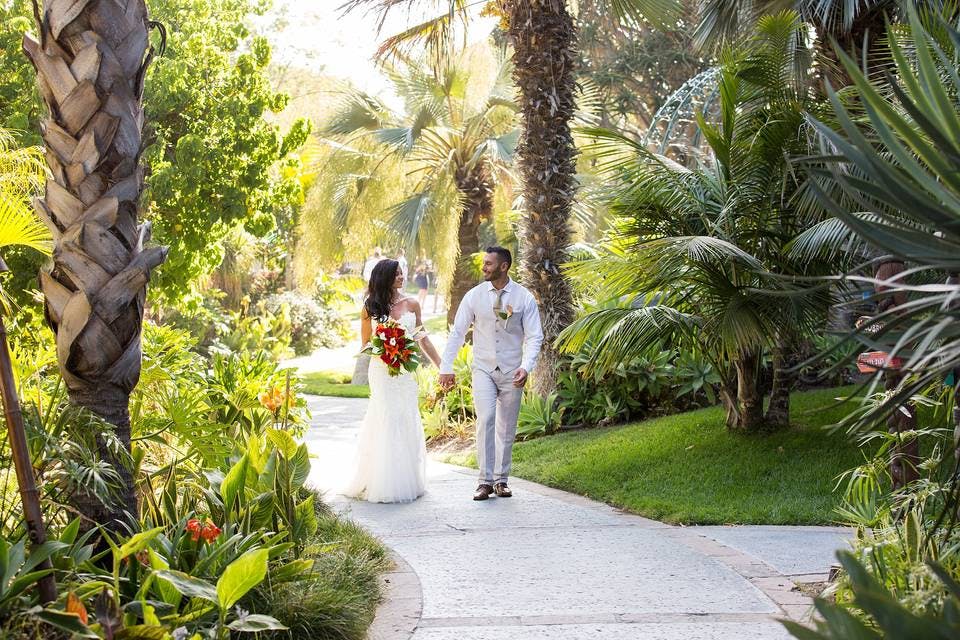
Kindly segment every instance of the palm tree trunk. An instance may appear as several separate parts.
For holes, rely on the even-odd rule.
[[[779,339],[778,343],[773,351],[773,379],[767,411],[765,417],[766,426],[772,429],[789,428],[790,391],[792,390],[795,376],[790,372],[791,362],[791,350],[790,343],[783,339]]]
[[[750,433],[759,431],[764,427],[763,412],[763,397],[759,389],[758,380],[759,354],[754,351],[742,352],[734,364],[736,375],[737,394],[736,399],[736,412],[728,412],[728,429]]]
[[[130,447],[129,397],[140,376],[143,308],[150,271],[165,260],[167,248],[145,246],[150,236],[149,223],[136,224],[144,174],[140,163],[144,77],[153,52],[148,52],[148,17],[144,0],[48,0],[44,5],[39,42],[26,35],[22,46],[37,72],[40,89],[50,114],[41,126],[50,174],[43,199],[35,200],[35,207],[54,235],[53,265],[40,274],[47,320],[56,335],[58,362],[72,405],[88,409],[110,424],[128,452]],[[102,458],[114,464],[123,481],[115,501],[108,505],[85,492],[73,497],[76,508],[90,520],[110,526],[127,511],[136,514],[136,498],[131,470],[113,456],[97,433]]]
[[[452,325],[459,305],[466,293],[477,284],[476,270],[471,263],[473,254],[480,250],[479,228],[482,221],[491,215],[493,207],[493,185],[487,164],[482,161],[467,167],[460,167],[455,176],[456,185],[463,202],[458,230],[458,256],[452,281],[447,312],[447,325]]]
[[[514,48],[514,80],[521,93],[522,133],[517,149],[517,162],[522,179],[525,208],[521,240],[522,278],[540,305],[545,341],[533,379],[534,390],[545,397],[555,388],[559,356],[553,344],[560,331],[570,324],[574,315],[572,292],[569,282],[559,269],[567,260],[572,233],[570,223],[572,201],[576,190],[576,151],[569,125],[574,113],[576,30],[563,0],[509,0],[507,4],[509,24],[509,36]]]

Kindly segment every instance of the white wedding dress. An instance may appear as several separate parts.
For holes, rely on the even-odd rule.
[[[423,495],[425,488],[426,454],[425,439],[418,406],[418,386],[414,375],[405,371],[397,376],[390,376],[384,363],[376,357],[371,357],[369,368],[370,397],[367,410],[358,438],[354,477],[342,493],[347,496],[378,503],[411,502]],[[415,328],[415,314],[408,311],[398,319],[409,335],[413,335]]]

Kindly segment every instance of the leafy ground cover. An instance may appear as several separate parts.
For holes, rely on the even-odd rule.
[[[838,475],[864,461],[864,452],[843,433],[825,429],[841,420],[851,410],[851,403],[840,405],[836,400],[846,390],[830,389],[793,394],[791,429],[767,435],[743,436],[727,431],[720,406],[607,428],[563,433],[516,444],[513,475],[606,502],[645,516],[674,523],[695,524],[834,524],[834,508],[839,505],[842,495],[835,490]],[[459,455],[450,461],[475,465],[474,454]]]

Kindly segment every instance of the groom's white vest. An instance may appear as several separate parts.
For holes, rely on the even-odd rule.
[[[532,371],[538,358],[543,339],[541,320],[538,307],[532,294],[526,288],[509,279],[500,299],[500,313],[511,313],[509,318],[498,317],[496,307],[499,294],[496,288],[489,282],[484,282],[467,292],[459,306],[442,360],[440,373],[453,373],[453,363],[469,328],[473,323],[473,366],[487,372],[491,372],[498,368],[504,373],[522,367],[528,372]]]

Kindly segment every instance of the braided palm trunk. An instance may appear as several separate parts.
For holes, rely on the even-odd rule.
[[[514,47],[514,79],[521,93],[522,133],[517,150],[518,161],[526,210],[523,222],[521,257],[523,281],[537,299],[541,309],[545,341],[533,380],[535,392],[547,396],[555,387],[559,355],[553,345],[558,333],[572,322],[574,313],[571,286],[558,267],[567,261],[572,232],[570,224],[572,202],[576,189],[575,147],[569,124],[574,114],[575,64],[576,30],[563,0],[508,0],[509,36]]]
[[[37,72],[39,87],[50,113],[41,126],[50,174],[43,199],[37,199],[34,206],[53,232],[54,242],[53,267],[40,273],[47,321],[55,333],[59,365],[72,405],[88,409],[112,425],[127,451],[130,447],[129,397],[140,376],[142,316],[149,272],[165,260],[167,248],[145,247],[150,235],[149,223],[138,224],[138,205],[145,175],[140,164],[144,77],[149,63],[147,10],[143,0],[45,0],[38,41],[27,35],[22,46]],[[114,503],[107,505],[83,491],[72,498],[80,513],[98,523],[111,524],[126,511],[136,513],[136,498],[131,471],[112,456],[97,433],[102,458],[114,463],[124,482]]]

